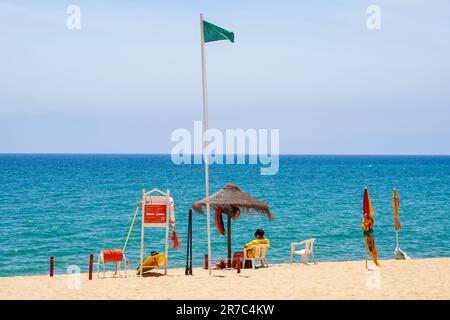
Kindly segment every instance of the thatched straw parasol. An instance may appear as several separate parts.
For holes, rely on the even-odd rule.
[[[210,196],[209,199],[210,207],[216,210],[220,210],[227,215],[228,251],[228,266],[231,267],[231,223],[232,213],[237,207],[241,211],[247,214],[257,214],[265,216],[270,220],[272,220],[273,216],[267,204],[266,203],[256,199],[240,190],[239,186],[232,184],[227,184],[219,191]],[[195,202],[192,207],[196,212],[203,214],[203,208],[206,207],[206,199],[202,199],[202,200]]]

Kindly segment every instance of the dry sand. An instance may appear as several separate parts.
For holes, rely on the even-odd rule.
[[[185,300],[206,299],[366,299],[450,299],[450,258],[434,258],[402,261],[396,260],[381,261],[382,268],[377,271],[366,271],[364,261],[340,262],[325,262],[307,266],[297,263],[293,265],[285,264],[272,265],[268,268],[246,269],[239,274],[234,270],[214,270],[212,276],[208,276],[208,271],[201,269],[193,269],[194,276],[184,276],[184,269],[169,269],[168,276],[153,276],[142,279],[133,275],[126,278],[115,278],[97,279],[96,274],[91,282],[86,274],[81,274],[80,289],[70,288],[75,282],[69,280],[74,276],[58,275],[53,278],[46,276],[0,277],[0,299],[181,299]],[[376,269],[370,262],[369,268]]]

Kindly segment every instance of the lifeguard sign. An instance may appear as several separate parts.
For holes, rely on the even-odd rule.
[[[161,225],[161,227],[165,226],[165,225],[167,221],[167,205],[165,204],[145,204],[144,207],[144,223],[145,223],[147,227],[156,227]]]
[[[169,189],[166,194],[158,189],[154,189],[147,192],[143,189],[142,200],[142,218],[141,241],[140,266],[143,266],[144,254],[144,234],[145,228],[166,228],[165,255],[166,259],[165,266],[165,270],[164,274],[167,274],[168,249],[169,245],[169,224],[170,216],[172,214],[173,207],[171,203],[170,193]],[[142,276],[144,267],[140,267],[140,275]]]

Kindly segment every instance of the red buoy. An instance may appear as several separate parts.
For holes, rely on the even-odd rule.
[[[110,262],[121,262],[123,259],[123,254],[122,250],[118,249],[109,249],[107,250],[103,250],[102,252],[103,258],[103,262],[107,263]]]

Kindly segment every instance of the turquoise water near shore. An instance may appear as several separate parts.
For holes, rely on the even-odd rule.
[[[259,165],[211,165],[210,170],[210,189],[213,193],[227,183],[236,183],[246,192],[268,203],[275,217],[271,222],[260,216],[243,216],[232,225],[233,251],[238,251],[245,242],[252,240],[255,228],[264,228],[272,246],[268,255],[270,263],[289,262],[290,243],[313,237],[317,239],[316,254],[319,261],[363,260],[365,251],[361,227],[363,188],[368,186],[375,212],[374,236],[381,260],[392,258],[395,247],[391,200],[393,187],[397,188],[400,198],[400,220],[403,226],[400,235],[400,247],[413,258],[450,256],[450,156],[293,156],[285,155],[280,157],[280,171],[274,176],[261,176]],[[169,155],[0,155],[0,276],[47,274],[49,256],[55,256],[55,273],[65,273],[68,265],[78,265],[83,272],[87,271],[89,253],[97,254],[102,249],[122,247],[133,215],[136,203],[143,189],[170,189],[176,205],[177,230],[183,251],[169,249],[169,267],[184,267],[187,221],[187,213],[193,202],[204,197],[204,168],[200,165],[173,165]],[[194,214],[193,253],[196,267],[203,265],[203,256],[207,249],[205,216]],[[164,244],[164,230],[146,229],[146,251],[162,251]],[[140,221],[137,221],[127,249],[132,269],[136,267],[139,254]],[[212,224],[213,258],[218,259],[226,257],[226,237],[220,235]]]

